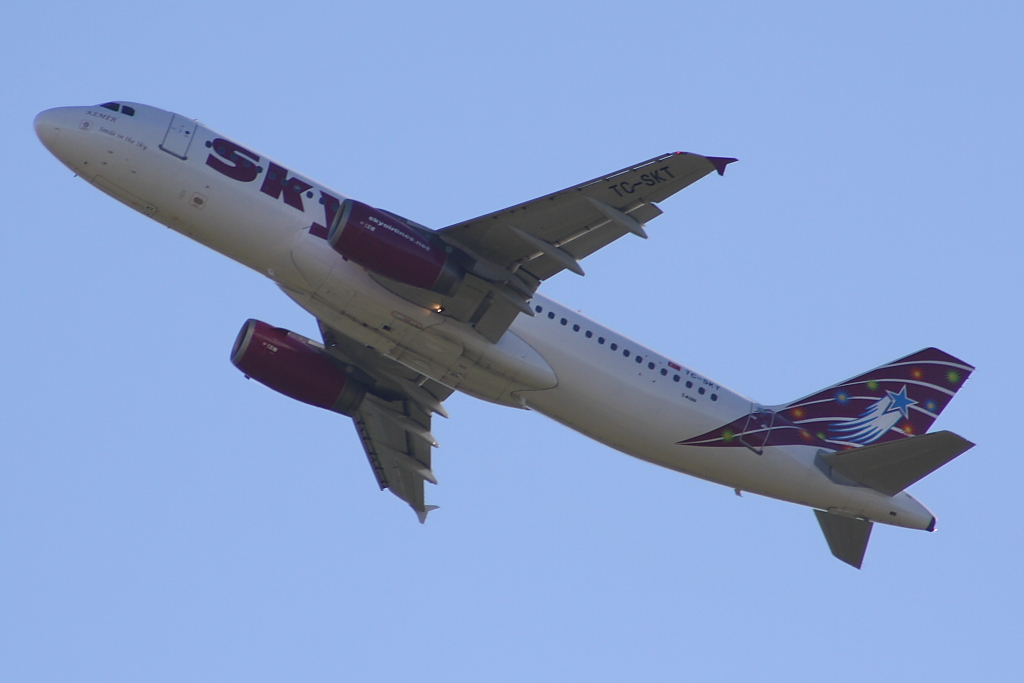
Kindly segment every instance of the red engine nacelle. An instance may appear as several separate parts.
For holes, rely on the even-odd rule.
[[[330,229],[327,239],[336,252],[373,272],[405,284],[435,292],[447,296],[453,294],[464,273],[453,261],[451,254],[452,248],[442,244],[439,239],[388,214],[357,201],[347,199],[342,202]]]
[[[353,380],[322,351],[315,347],[310,340],[282,328],[276,328],[257,320],[249,319],[242,328],[234,344],[231,357],[232,363],[244,373],[268,387],[298,401],[350,416],[357,410],[365,394],[365,388]]]

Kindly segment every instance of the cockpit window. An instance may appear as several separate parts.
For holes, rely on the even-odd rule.
[[[136,112],[133,107],[126,105],[121,105],[115,102],[110,102],[98,105],[114,112],[119,112],[128,116],[134,116]]]

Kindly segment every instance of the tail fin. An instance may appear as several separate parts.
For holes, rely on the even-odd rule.
[[[896,440],[925,433],[970,375],[974,367],[936,348],[927,348],[775,409],[798,427],[835,447],[846,448]]]
[[[679,442],[679,444],[712,447],[744,446],[760,454],[765,446],[806,445],[832,450],[843,450],[892,441],[925,433],[974,370],[972,366],[938,349],[927,348],[790,403],[770,408],[755,406],[751,413],[703,434]]]

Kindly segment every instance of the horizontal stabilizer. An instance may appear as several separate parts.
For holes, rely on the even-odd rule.
[[[870,521],[846,517],[814,509],[815,514],[833,555],[840,560],[858,569],[861,567],[873,525]]]
[[[971,448],[975,445],[950,431],[939,432],[822,455],[822,459],[836,471],[853,481],[891,496],[895,495]]]

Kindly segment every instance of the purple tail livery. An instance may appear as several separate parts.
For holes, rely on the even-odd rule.
[[[810,445],[839,450],[892,441],[925,433],[974,370],[972,366],[936,348],[927,348],[785,405],[761,409],[714,430],[682,442],[686,445],[727,446],[754,444],[758,446]]]

